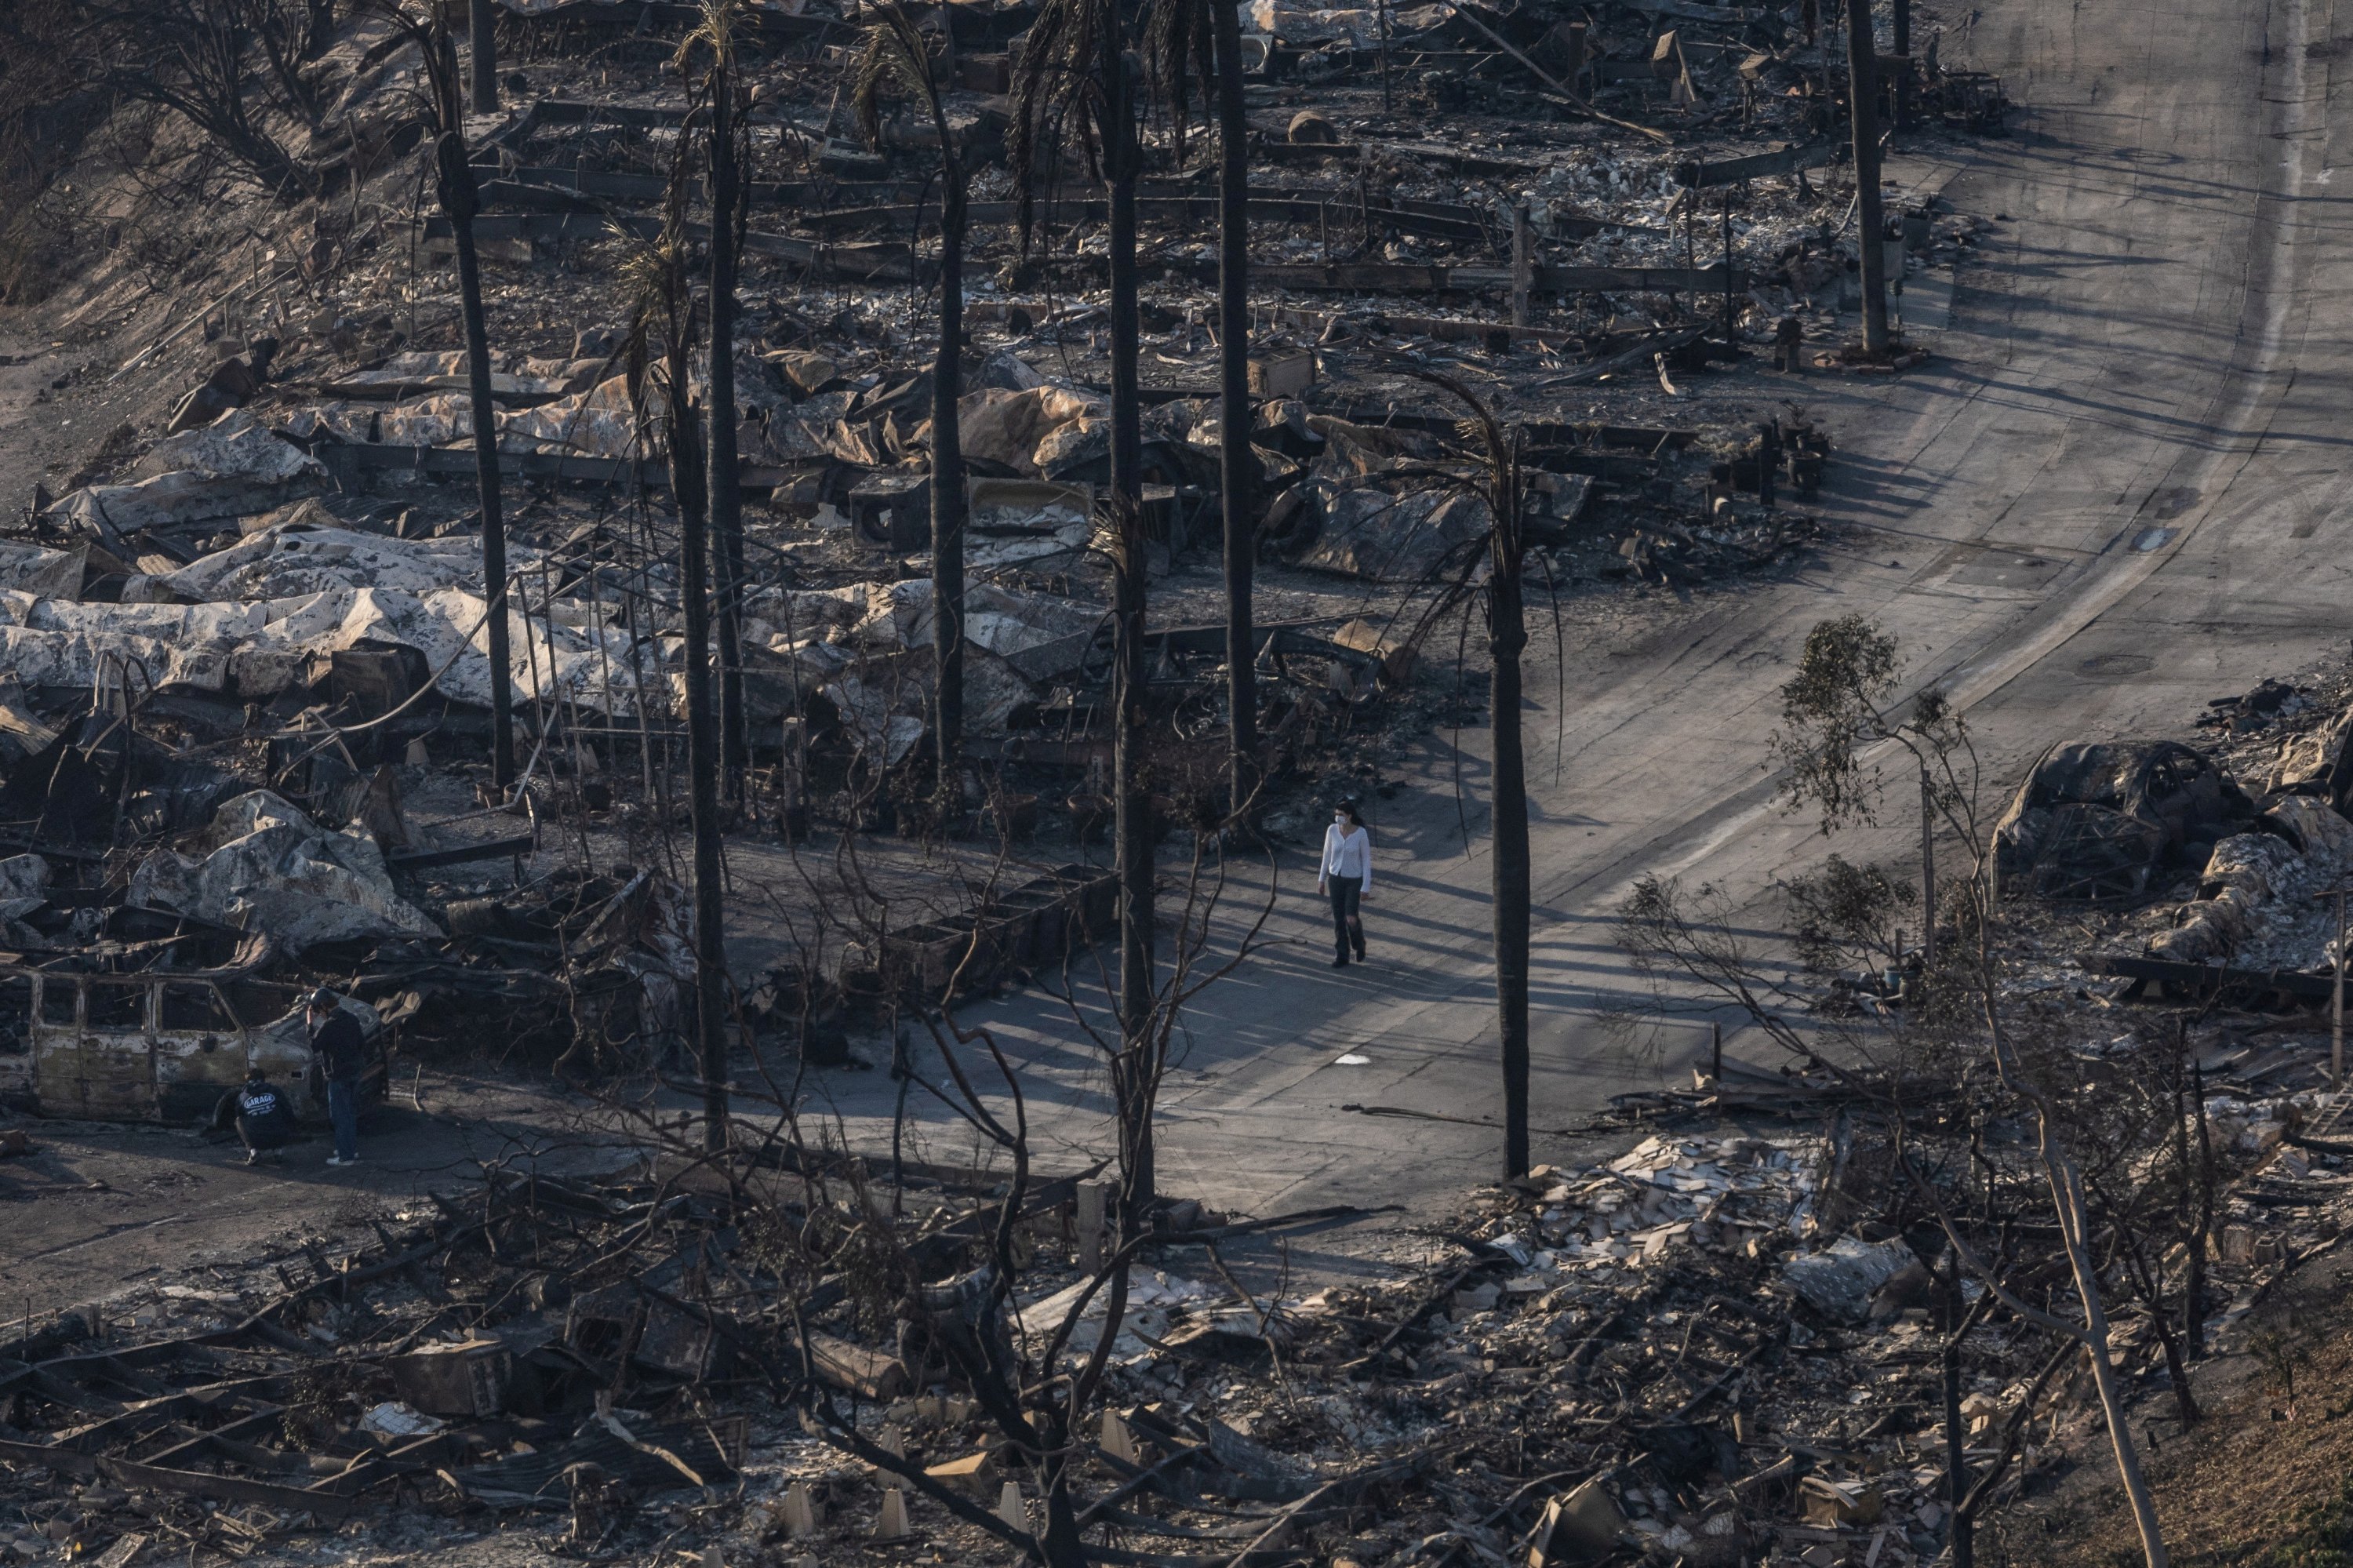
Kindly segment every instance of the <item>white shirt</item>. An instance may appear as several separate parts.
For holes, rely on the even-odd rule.
[[[1369,892],[1371,880],[1370,840],[1368,831],[1360,825],[1350,831],[1335,821],[1327,827],[1319,873],[1319,881],[1334,878],[1360,881],[1366,892]]]

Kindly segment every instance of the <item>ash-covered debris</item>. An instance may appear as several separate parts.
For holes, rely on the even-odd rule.
[[[2103,997],[2200,999],[2290,1013],[2330,1002],[2339,928],[2334,893],[2353,879],[2353,823],[2346,816],[2353,778],[2341,764],[2353,694],[2342,671],[2330,670],[2292,683],[2267,679],[2243,695],[2216,699],[2174,739],[2072,743],[2055,747],[2031,768],[1995,832],[1995,857],[2004,893],[2031,925],[2037,908],[2080,910],[2094,939],[2071,961],[2037,952],[2030,959],[2056,983],[2087,983]]]
[[[1002,1550],[950,1497],[1026,1530],[1040,1520],[1043,1455],[1008,1441],[952,1340],[958,1321],[1020,1356],[1092,1356],[1104,1330],[1104,1192],[1089,1171],[1009,1187],[998,1172],[816,1158],[783,1147],[724,1159],[653,1153],[595,1177],[498,1172],[473,1196],[401,1214],[378,1242],[159,1279],[6,1347],[1,1483],[17,1539],[97,1554],[133,1540],[275,1557],[331,1529],[362,1551],[399,1552],[450,1531],[522,1531],[558,1553],[715,1549],[725,1562],[880,1562],[910,1545],[965,1557]],[[1101,1383],[1062,1476],[1088,1534],[1157,1563],[1205,1563],[1270,1547],[1399,1566],[1496,1557],[1547,1563],[1933,1561],[1947,1548],[1957,1501],[1973,1513],[2065,1466],[2096,1413],[2070,1347],[1991,1302],[1894,1188],[1891,1127],[1859,1103],[1830,1133],[1662,1132],[1592,1164],[1548,1166],[1468,1202],[1443,1241],[1398,1246],[1377,1277],[1306,1288],[1261,1245],[1240,1273],[1241,1238],[1345,1213],[1247,1222],[1171,1202],[1129,1272]],[[2280,1124],[2216,1096],[2207,1123],[2225,1181],[2208,1286],[2216,1336],[2352,1210],[2339,1156],[2284,1146]],[[1017,1284],[996,1327],[970,1316],[1008,1201],[1015,1205]],[[2127,1377],[2164,1389],[2160,1336],[2126,1308],[2116,1336]],[[162,1444],[142,1436],[185,1412],[201,1412],[195,1435]],[[1944,1472],[1950,1442],[1968,1457],[1961,1489]]]

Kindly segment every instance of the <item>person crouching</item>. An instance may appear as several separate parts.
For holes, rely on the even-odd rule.
[[[285,1094],[270,1082],[260,1065],[249,1067],[243,1086],[223,1096],[215,1107],[212,1128],[216,1131],[227,1131],[233,1126],[246,1150],[245,1165],[256,1165],[266,1153],[274,1164],[283,1161],[279,1151],[293,1139],[297,1128],[292,1107]]]

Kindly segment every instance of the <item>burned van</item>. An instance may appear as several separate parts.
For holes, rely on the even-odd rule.
[[[323,1121],[326,1099],[323,1075],[311,1050],[300,988],[257,980],[258,959],[222,969],[70,972],[0,962],[0,1102],[49,1118],[191,1124],[207,1120],[222,1094],[244,1082],[248,1066],[258,1065],[290,1097],[299,1118]],[[381,1031],[374,1010],[346,999],[343,1004],[360,1022],[374,1051],[361,1103],[380,1101],[387,1080]]]

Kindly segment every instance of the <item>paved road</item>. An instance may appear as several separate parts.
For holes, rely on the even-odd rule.
[[[1716,881],[1745,899],[1825,849],[1808,823],[1778,813],[1761,765],[1777,686],[1809,626],[1858,609],[1901,635],[1912,675],[1953,688],[2002,782],[2051,739],[2177,729],[2207,700],[2305,664],[2346,634],[2344,469],[2348,261],[2353,166],[2353,86],[2328,92],[2330,43],[2353,29],[2353,0],[2289,0],[2221,8],[2178,0],[1999,0],[1946,41],[1945,58],[2000,71],[2021,106],[2014,136],[1978,146],[1946,190],[1960,210],[2006,217],[1982,260],[1965,270],[1933,366],[1894,383],[1813,378],[1798,394],[1841,441],[1826,509],[1844,537],[1812,568],[1765,591],[1698,597],[1662,621],[1601,619],[1571,627],[1561,709],[1548,674],[1531,678],[1530,736],[1560,736],[1560,767],[1535,766],[1535,1125],[1570,1127],[1617,1091],[1684,1074],[1705,1033],[1695,1018],[1654,1057],[1631,1059],[1603,1038],[1594,1009],[1643,992],[1609,942],[1609,912],[1642,872]],[[1475,735],[1457,758],[1441,740],[1401,766],[1402,793],[1380,808],[1374,968],[1332,972],[1307,856],[1286,862],[1268,935],[1280,944],[1199,998],[1163,1113],[1163,1188],[1263,1213],[1340,1200],[1431,1207],[1496,1171],[1499,1139],[1484,1126],[1365,1118],[1351,1104],[1491,1118],[1497,1097],[1482,821],[1464,854],[1451,778],[1458,761],[1475,803],[1484,789]],[[1051,1001],[1027,994],[974,1011],[1019,1062],[1041,1143],[1108,1152],[1101,1064]],[[862,1136],[884,1125],[891,1090],[879,1075],[835,1075],[820,1086]],[[923,1133],[944,1152],[970,1142],[934,1111]],[[1846,853],[1903,853],[1862,840]]]

